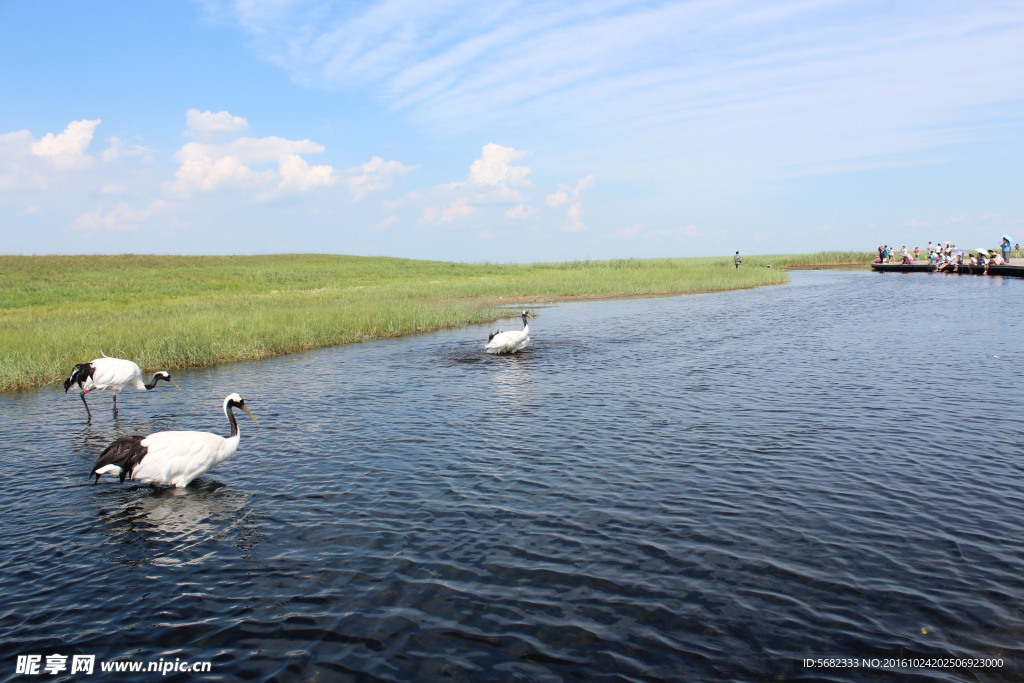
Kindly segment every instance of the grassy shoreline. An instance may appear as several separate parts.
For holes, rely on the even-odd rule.
[[[253,256],[162,256],[158,255],[0,256],[0,392],[58,383],[76,363],[98,357],[100,349],[110,355],[135,359],[145,370],[186,368],[267,357],[349,343],[491,322],[508,315],[502,304],[670,295],[739,289],[787,282],[786,268],[868,263],[873,255],[866,252],[827,252],[801,255],[745,256],[740,270],[723,257],[644,259],[523,264],[471,264],[389,258],[304,254]]]

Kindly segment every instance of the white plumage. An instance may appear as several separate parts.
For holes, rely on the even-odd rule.
[[[241,432],[231,409],[239,408],[258,424],[256,418],[245,405],[244,399],[235,392],[224,398],[223,409],[231,424],[231,435],[226,438],[212,433],[196,431],[163,431],[144,436],[124,436],[112,442],[99,457],[90,475],[98,480],[102,474],[117,475],[121,482],[128,478],[144,483],[185,487],[196,478],[237,452]]]
[[[117,418],[117,393],[128,387],[145,391],[152,390],[160,379],[169,382],[180,389],[167,371],[160,371],[154,374],[150,383],[145,383],[139,366],[131,360],[109,357],[101,351],[102,357],[87,363],[77,364],[64,383],[65,393],[76,383],[81,390],[81,397],[87,411],[88,417],[91,421],[91,412],[85,398],[86,394],[92,391],[109,391],[113,393],[113,415]]]
[[[530,314],[525,310],[520,313],[524,324],[524,329],[520,331],[513,331],[499,332],[491,336],[484,348],[486,352],[493,354],[512,354],[521,350],[527,346],[530,341],[528,318]]]

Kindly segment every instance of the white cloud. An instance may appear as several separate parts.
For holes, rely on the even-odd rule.
[[[273,136],[261,138],[242,137],[222,144],[191,142],[184,145],[175,155],[175,160],[184,161],[217,158],[231,156],[248,165],[260,165],[274,162],[294,154],[307,154],[324,152],[324,147],[309,140],[291,140]]]
[[[555,192],[548,195],[545,201],[548,206],[553,207],[568,205],[567,213],[568,223],[563,229],[569,232],[583,232],[589,230],[582,220],[583,212],[582,195],[585,190],[594,184],[596,177],[592,174],[577,181],[576,185],[570,188],[564,184]]]
[[[509,209],[504,213],[505,217],[516,220],[524,220],[530,218],[536,214],[536,209],[524,204],[520,204]]]
[[[472,206],[468,204],[469,200],[463,197],[454,200],[451,204],[444,208],[430,207],[425,207],[422,212],[422,219],[428,222],[439,223],[448,222],[471,215],[476,209]]]
[[[274,172],[258,173],[244,164],[237,157],[231,156],[214,157],[210,156],[190,157],[182,159],[174,181],[166,186],[170,192],[181,194],[188,194],[195,191],[208,192],[223,188],[246,189],[256,190],[271,186],[274,181]]]
[[[386,161],[378,156],[374,156],[367,162],[358,167],[347,172],[342,178],[342,182],[347,185],[353,197],[358,200],[373,192],[384,190],[392,186],[396,179],[413,171],[416,167],[403,164],[397,161]]]
[[[501,204],[522,201],[521,190],[529,186],[528,176],[533,172],[530,167],[514,165],[513,163],[527,156],[526,152],[494,143],[488,143],[482,148],[481,157],[471,164],[467,180],[440,186],[434,189],[434,193],[456,192],[475,205]]]
[[[31,151],[33,155],[47,159],[57,168],[62,170],[87,168],[91,166],[94,159],[85,152],[92,140],[95,128],[100,124],[101,120],[83,120],[70,122],[63,132],[59,134],[48,133],[39,140],[31,143]]]
[[[180,165],[173,181],[164,185],[169,193],[181,195],[225,189],[252,191],[265,198],[287,191],[307,191],[342,183],[331,165],[311,165],[300,155],[324,152],[324,147],[309,140],[291,140],[274,136],[260,138],[243,137],[223,143],[189,142],[180,148],[174,158]]]
[[[186,136],[195,137],[201,140],[212,140],[227,135],[240,133],[248,128],[248,122],[245,118],[231,115],[228,111],[215,112],[203,111],[193,108],[186,111]]]
[[[560,189],[553,193],[548,195],[545,199],[546,204],[551,207],[556,207],[568,204],[570,200],[568,191],[563,185]]]
[[[31,153],[33,139],[29,130],[22,130],[0,135],[0,192],[13,192],[45,189],[49,183],[49,175],[40,160]]]
[[[494,143],[489,143],[482,149],[482,157],[471,164],[468,180],[469,184],[508,187],[518,187],[527,183],[527,176],[532,172],[529,167],[511,165],[528,155],[524,152]]]
[[[292,154],[280,159],[279,170],[281,177],[278,187],[283,190],[295,189],[301,191],[306,191],[321,187],[326,187],[338,183],[339,179],[334,175],[333,168],[328,165],[311,166],[297,154]]]
[[[137,231],[141,225],[168,206],[167,202],[160,200],[155,200],[143,209],[135,209],[125,202],[120,202],[111,209],[106,211],[98,209],[82,214],[72,224],[70,229],[75,232],[92,233],[127,232]]]
[[[81,120],[70,122],[60,134],[48,133],[37,140],[28,129],[0,135],[0,192],[13,192],[46,190],[54,179],[72,171],[90,169],[96,160],[86,152],[93,138],[94,130],[101,120]]]
[[[447,200],[448,204],[444,207],[428,206],[421,210],[421,219],[428,222],[439,223],[452,221],[469,216],[479,209],[490,206],[517,202],[517,205],[503,212],[506,218],[523,219],[531,216],[534,210],[523,202],[521,191],[531,185],[527,178],[533,170],[513,163],[527,156],[526,152],[494,143],[488,143],[482,148],[481,157],[470,165],[467,180],[440,185],[426,191],[414,191],[406,194],[406,201],[424,201],[426,197],[433,197],[435,202]]]
[[[129,158],[139,158],[146,163],[151,163],[153,160],[152,154],[153,150],[139,144],[125,142],[115,135],[108,139],[108,147],[101,154],[102,161],[109,162]]]
[[[583,216],[582,204],[578,202],[574,202],[569,208],[567,212],[567,216],[569,220],[569,224],[562,229],[571,232],[583,232],[587,230],[587,226],[582,221],[582,214]]]

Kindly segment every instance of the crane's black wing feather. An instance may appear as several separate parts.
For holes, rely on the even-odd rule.
[[[144,436],[134,435],[120,437],[110,444],[102,453],[94,466],[90,476],[96,476],[96,483],[101,475],[96,471],[112,464],[120,467],[119,479],[122,484],[132,473],[145,456],[148,450],[142,443]]]

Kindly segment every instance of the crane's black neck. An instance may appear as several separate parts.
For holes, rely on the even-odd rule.
[[[154,374],[151,383],[144,384],[145,390],[153,390],[160,378],[158,374]]]
[[[233,438],[239,435],[239,429],[237,421],[233,413],[233,405],[229,403],[226,410],[227,414],[231,427],[231,432],[229,438]]]

